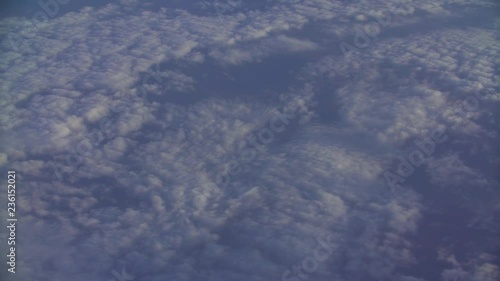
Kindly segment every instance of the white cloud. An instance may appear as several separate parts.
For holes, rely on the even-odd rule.
[[[495,136],[481,121],[481,110],[462,123],[452,118],[439,118],[449,103],[469,95],[478,81],[487,89],[495,89],[495,61],[488,59],[499,50],[492,31],[449,27],[397,36],[398,27],[407,33],[420,22],[419,11],[447,17],[462,1],[434,1],[396,9],[397,2],[365,1],[350,4],[337,1],[283,1],[267,9],[223,15],[223,28],[218,17],[197,15],[181,10],[172,11],[174,16],[142,10],[128,1],[126,7],[114,4],[68,13],[50,21],[33,39],[38,45],[21,45],[23,55],[7,50],[8,42],[3,41],[1,59],[2,100],[6,106],[1,115],[2,128],[13,132],[3,138],[7,146],[0,156],[0,165],[9,164],[25,176],[19,204],[23,211],[20,256],[26,257],[20,269],[22,277],[43,276],[49,280],[110,280],[111,270],[126,267],[128,272],[145,280],[278,280],[283,272],[310,254],[316,245],[315,239],[330,234],[339,249],[310,276],[315,280],[371,280],[422,281],[420,277],[400,276],[400,268],[416,263],[411,236],[418,233],[424,210],[421,197],[410,188],[392,196],[378,178],[399,149],[392,147],[426,135],[437,126],[447,126],[451,135]],[[240,174],[232,176],[230,185],[223,187],[214,184],[216,173],[231,166],[231,161],[241,156],[238,148],[250,134],[265,127],[272,116],[273,102],[248,98],[211,96],[183,106],[161,101],[169,92],[163,92],[156,102],[141,100],[137,89],[150,66],[167,63],[203,68],[206,61],[237,68],[276,55],[315,51],[329,53],[291,82],[288,96],[296,97],[281,108],[298,110],[300,118],[278,139],[263,148],[250,163],[242,165]],[[389,7],[395,24],[349,62],[342,60],[338,49],[331,50],[301,29],[308,24],[342,25],[334,39],[348,40],[351,28],[343,19],[367,18]],[[430,161],[428,170],[432,184],[443,186],[487,184],[481,171],[473,169],[454,154]],[[82,156],[77,169],[67,173],[64,183],[52,178],[51,165],[67,162],[68,150],[74,151],[106,117],[110,123],[101,143]],[[157,88],[197,94],[200,90],[195,76],[183,71],[167,69],[163,74],[166,82]],[[498,270],[490,260],[480,261],[474,267],[462,269],[459,261],[441,275],[445,278],[460,276],[491,279]],[[337,99],[345,109],[340,114],[341,129],[319,118],[319,106],[329,107],[318,98],[322,95]],[[0,33],[5,34],[8,26],[19,29],[21,24],[8,19],[0,21]],[[497,103],[499,94],[489,90],[484,96],[485,103]],[[334,104],[325,111],[335,115]],[[493,205],[486,205],[484,212],[489,214]],[[127,110],[114,112],[118,106],[125,106]]]

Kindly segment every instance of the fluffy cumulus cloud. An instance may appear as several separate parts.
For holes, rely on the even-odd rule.
[[[1,138],[0,170],[17,170],[18,239],[16,273],[20,280],[140,280],[149,281],[172,280],[334,280],[347,281],[376,280],[405,281],[455,280],[492,281],[499,277],[497,244],[499,207],[498,80],[497,5],[492,1],[263,1],[257,4],[238,1],[188,3],[126,0],[91,6],[58,4],[59,14],[33,27],[32,19],[11,17],[0,19]],[[396,189],[386,181],[390,171],[399,183]],[[5,280],[15,280],[2,268]]]

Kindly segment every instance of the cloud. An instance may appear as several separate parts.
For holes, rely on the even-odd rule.
[[[7,40],[1,42],[2,115],[2,139],[6,145],[0,156],[0,166],[14,168],[24,177],[18,197],[24,231],[19,233],[21,263],[19,275],[26,280],[110,280],[113,270],[125,270],[143,280],[279,280],[284,272],[313,254],[319,240],[328,237],[337,250],[309,276],[311,280],[385,280],[420,281],[426,278],[402,272],[420,261],[413,238],[421,232],[423,218],[427,218],[425,198],[414,183],[392,195],[378,179],[396,154],[404,152],[408,143],[429,134],[434,127],[445,126],[451,137],[461,137],[466,146],[484,139],[487,143],[478,155],[491,153],[497,132],[483,121],[498,101],[494,55],[498,50],[492,30],[445,25],[415,31],[432,16],[447,18],[461,5],[473,5],[466,1],[438,1],[403,5],[381,1],[342,2],[338,1],[277,1],[262,9],[245,10],[246,4],[221,17],[179,9],[157,9],[140,2],[127,1],[126,5],[112,4],[66,13],[41,27],[35,38],[20,47],[21,55],[9,49]],[[310,55],[313,61],[286,84],[288,93],[271,93],[269,97],[231,95],[226,88],[205,89],[198,73],[212,70],[212,63],[225,72],[284,54]],[[429,184],[449,189],[457,185],[470,186],[480,199],[489,195],[477,187],[499,185],[482,170],[475,167],[451,145],[426,164]],[[270,144],[262,145],[252,161],[244,164],[228,186],[216,185],[216,174],[230,169],[251,135],[268,125],[275,108],[296,111],[299,116]],[[347,62],[337,44],[353,37],[354,25],[387,9],[391,10],[391,22],[380,36]],[[493,280],[498,271],[492,258],[476,260],[468,268],[459,255],[449,268],[435,267],[444,280],[457,277]],[[479,82],[484,90],[479,110],[462,119],[442,115],[449,106],[471,94]],[[491,230],[495,205],[488,203],[474,218]],[[335,44],[310,32],[316,25],[335,26]],[[0,20],[0,33],[4,35],[10,27],[19,31],[26,20]],[[184,104],[172,102],[168,98],[173,91],[198,97]],[[66,168],[63,180],[52,177],[58,164]],[[476,1],[473,7],[487,7],[489,1]],[[279,104],[277,96],[291,99]],[[148,91],[141,99],[141,84]]]
[[[438,186],[452,186],[456,188],[461,185],[470,186],[476,188],[483,186],[492,184],[491,180],[486,179],[477,171],[468,166],[460,159],[458,155],[454,154],[435,159],[433,159],[429,162],[428,171],[429,172],[431,181]]]
[[[276,37],[265,39],[260,42],[253,44],[245,44],[241,47],[232,47],[221,50],[216,50],[211,53],[211,56],[224,63],[233,64],[239,64],[262,60],[264,58],[279,52],[293,53],[298,52],[313,51],[318,49],[317,44],[308,40],[301,40],[296,38],[292,38],[284,35],[281,35]],[[234,42],[233,38],[230,42]]]

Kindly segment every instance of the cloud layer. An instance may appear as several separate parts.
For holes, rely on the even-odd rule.
[[[20,33],[30,20],[9,17],[0,21],[2,98],[0,167],[19,172],[22,186],[19,190],[19,276],[24,280],[110,280],[124,269],[137,280],[151,281],[170,280],[392,280],[396,281],[449,280],[495,280],[499,275],[492,237],[498,234],[498,176],[494,171],[498,166],[498,53],[497,32],[490,27],[499,24],[486,10],[499,7],[488,1],[389,2],[385,1],[268,1],[259,8],[231,2],[223,13],[208,9],[162,7],[156,2],[121,1],[97,7],[87,7],[69,12],[38,26],[38,33],[13,49],[6,35],[10,32]],[[380,176],[398,165],[399,156],[405,157],[436,128],[445,130],[447,138],[401,188],[391,191]],[[286,91],[277,91],[264,83],[242,90],[261,65],[287,73],[291,78],[274,81]],[[467,215],[456,227],[472,236],[435,236],[453,223],[446,220],[452,208]],[[276,112],[295,114],[268,142],[262,132],[276,119]],[[449,113],[476,93],[479,97],[477,107],[461,115]],[[362,45],[357,34],[376,22],[381,30]],[[428,254],[434,262],[427,272],[420,271]],[[341,42],[354,47],[349,57],[343,54]],[[278,64],[289,59],[296,60],[298,67]],[[317,248],[329,254],[325,260],[317,258]],[[231,178],[229,184],[220,185],[220,175]],[[468,239],[471,245],[461,248],[461,242]],[[443,218],[436,227],[433,216]]]

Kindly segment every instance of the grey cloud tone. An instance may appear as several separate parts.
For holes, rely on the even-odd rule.
[[[494,281],[498,276],[498,244],[491,238],[498,234],[498,150],[498,32],[489,28],[496,21],[490,13],[475,24],[481,12],[499,7],[491,1],[282,1],[267,1],[258,9],[244,2],[219,15],[209,2],[201,12],[190,7],[171,9],[158,2],[123,1],[66,12],[38,27],[38,32],[13,51],[6,35],[30,25],[30,19],[8,18],[0,20],[1,138],[0,168],[17,171],[22,178],[17,197],[20,216],[18,276],[24,280],[109,280],[123,268],[138,281],[183,280],[327,280],[352,281],[371,280],[408,281],[455,280]],[[448,137],[399,189],[391,192],[380,179],[381,174],[397,165],[397,156],[410,153],[414,141],[423,139],[436,128],[445,129]],[[242,151],[249,137],[268,125],[276,110],[297,112],[297,117],[267,145],[260,145],[249,162]],[[346,59],[339,48],[340,42],[356,42],[356,26],[371,20],[389,10],[391,19],[369,43]],[[460,116],[447,113],[479,88],[481,97],[477,109]],[[318,246],[330,253],[314,270],[307,270],[306,258],[313,257]],[[230,172],[236,159],[240,165],[225,187],[216,183],[217,175]],[[65,171],[58,179],[55,168]],[[279,78],[263,81],[268,75]],[[455,216],[465,216],[456,224]]]

